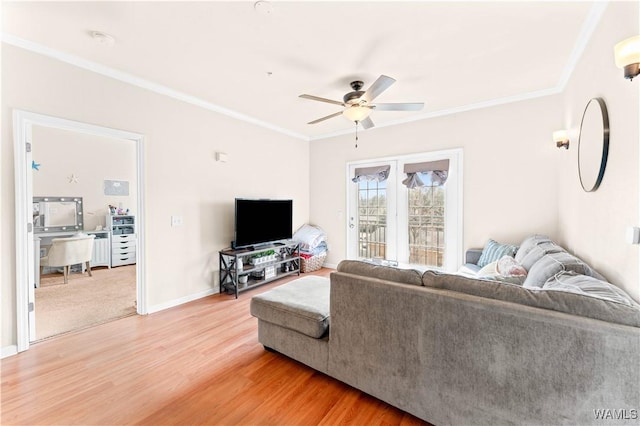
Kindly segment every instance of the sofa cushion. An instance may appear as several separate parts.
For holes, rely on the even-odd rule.
[[[609,301],[631,307],[640,308],[640,304],[636,303],[625,291],[610,283],[597,278],[583,275],[570,271],[564,271],[550,278],[544,285],[542,289],[552,291],[563,291]]]
[[[562,312],[614,323],[640,327],[640,307],[627,305],[620,303],[565,291],[549,291],[538,288],[531,289],[517,285],[483,279],[471,278],[460,275],[443,273],[432,271],[426,271],[423,275],[423,282],[425,286],[435,288],[444,289],[477,296]]]
[[[358,275],[376,278],[384,280],[407,284],[422,286],[422,277],[420,272],[412,269],[405,269],[374,264],[362,261],[348,260],[342,260],[337,267],[337,271]]]
[[[509,244],[502,244],[495,241],[496,240],[489,239],[486,244],[478,261],[478,266],[483,267],[493,262],[498,260],[505,255],[514,256],[518,250],[517,246]]]
[[[330,278],[315,276],[308,276],[287,283],[258,295],[252,297],[250,305],[250,311],[253,316],[265,321],[296,331],[314,338],[320,338],[328,331],[330,319],[329,303],[330,295]]]
[[[541,259],[547,254],[559,253],[566,252],[566,250],[552,241],[544,241],[546,242],[541,242],[535,246],[531,247],[527,254],[522,258],[520,263],[527,271],[531,269],[533,265]]]
[[[522,263],[523,258],[527,255],[532,248],[543,242],[552,242],[550,238],[546,236],[542,235],[535,234],[526,238],[520,245],[515,257],[516,261]]]
[[[546,281],[560,272],[565,271],[571,271],[584,275],[593,276],[594,272],[591,267],[581,260],[567,252],[561,252],[546,254],[529,269],[527,277],[523,285],[529,288],[542,288]],[[537,248],[533,250],[539,250]]]

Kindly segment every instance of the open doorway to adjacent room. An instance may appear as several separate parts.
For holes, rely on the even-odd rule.
[[[18,262],[17,284],[18,308],[18,351],[25,350],[31,343],[138,313],[146,313],[141,266],[143,243],[141,177],[142,135],[17,110],[15,115],[16,137],[16,150],[24,149],[24,157],[16,154],[16,191],[17,217],[25,216],[26,228],[17,221],[16,239]],[[58,239],[77,238],[91,236],[89,269],[85,263],[72,265],[65,279],[64,268],[59,263],[51,264],[50,252]]]

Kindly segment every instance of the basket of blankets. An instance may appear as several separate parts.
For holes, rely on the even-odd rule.
[[[303,273],[319,270],[322,266],[327,256],[327,250],[326,235],[323,230],[316,226],[305,224],[297,230],[293,236],[293,240],[300,244],[300,271]]]

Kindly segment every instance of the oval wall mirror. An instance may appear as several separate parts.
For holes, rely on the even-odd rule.
[[[578,169],[580,182],[584,191],[589,192],[596,191],[600,185],[605,171],[608,156],[609,142],[609,123],[607,109],[603,98],[593,98],[588,102],[583,114],[580,129],[578,145]]]

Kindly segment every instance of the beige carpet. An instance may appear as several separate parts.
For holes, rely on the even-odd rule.
[[[62,273],[42,275],[40,287],[35,290],[36,338],[40,340],[59,334],[92,326],[136,313],[136,265],[130,265],[110,269],[106,268],[100,268],[92,270],[93,276],[89,277],[87,273],[81,274],[79,272],[71,273],[68,284],[64,284]]]

